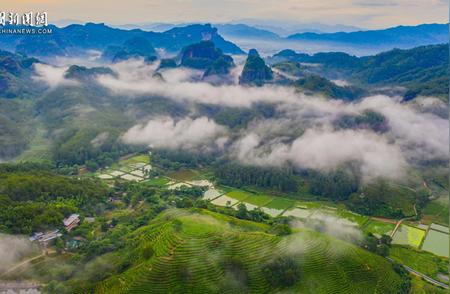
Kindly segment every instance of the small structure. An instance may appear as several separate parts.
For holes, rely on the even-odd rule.
[[[58,229],[53,231],[45,232],[37,232],[32,235],[29,239],[32,242],[36,241],[40,243],[39,244],[45,247],[57,238],[62,236],[61,232],[60,234]]]
[[[95,218],[93,217],[85,217],[85,222],[89,223],[93,223],[95,220]]]
[[[79,216],[78,214],[71,214],[69,217],[64,219],[63,222],[66,230],[69,232],[75,227],[79,224],[80,221]]]

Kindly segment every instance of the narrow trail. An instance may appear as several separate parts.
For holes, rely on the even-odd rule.
[[[42,252],[40,255],[33,257],[29,259],[23,261],[10,268],[4,272],[0,274],[0,277],[3,277],[17,269],[33,261],[45,256],[45,252]]]
[[[413,207],[415,214],[414,216],[407,217],[399,220],[396,225],[393,231],[391,232],[390,236],[392,239],[394,235],[400,226],[403,221],[416,218],[418,215],[416,207],[416,204],[414,204]]]

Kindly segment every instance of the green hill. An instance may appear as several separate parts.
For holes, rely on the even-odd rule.
[[[259,293],[275,292],[316,293],[398,293],[402,279],[393,271],[391,266],[385,259],[352,245],[309,230],[302,230],[287,237],[280,237],[266,233],[266,225],[236,219],[203,210],[168,210],[160,215],[149,224],[127,235],[127,243],[123,250],[115,253],[119,265],[122,259],[128,259],[131,263],[127,269],[91,287],[84,288],[81,292],[108,293]],[[282,288],[274,286],[267,277],[267,267],[279,256],[286,256],[294,260],[299,269],[299,277],[290,288]]]

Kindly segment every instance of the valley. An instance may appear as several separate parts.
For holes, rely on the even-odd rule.
[[[53,36],[5,36],[0,43],[0,105],[0,249],[8,254],[0,253],[0,289],[36,289],[40,293],[444,293],[448,288],[449,229],[448,200],[448,45],[429,39],[414,40],[416,27],[410,27],[412,42],[405,36],[403,49],[392,48],[385,39],[386,51],[363,57],[341,52],[300,52],[288,49],[269,55],[255,47],[246,52],[221,34],[228,27],[194,23],[160,32],[118,29],[102,24],[87,23],[54,28]],[[354,35],[383,35],[383,40],[402,28],[386,30],[336,34],[295,34],[287,39],[349,38],[364,43]],[[245,28],[244,35],[262,33]],[[237,26],[227,32],[237,35]],[[275,34],[265,34],[265,38],[277,38]]]

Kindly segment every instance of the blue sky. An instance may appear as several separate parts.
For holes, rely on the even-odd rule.
[[[2,6],[2,11],[11,11],[22,12],[39,10],[48,12],[50,21],[68,19],[116,24],[160,22],[225,22],[243,19],[258,19],[281,20],[293,22],[306,23],[316,22],[328,24],[344,24],[367,28],[380,28],[403,24],[408,25],[423,23],[448,22],[449,11],[447,0],[379,0],[375,1],[361,0],[224,0],[132,0],[120,1],[100,0],[16,0]]]

